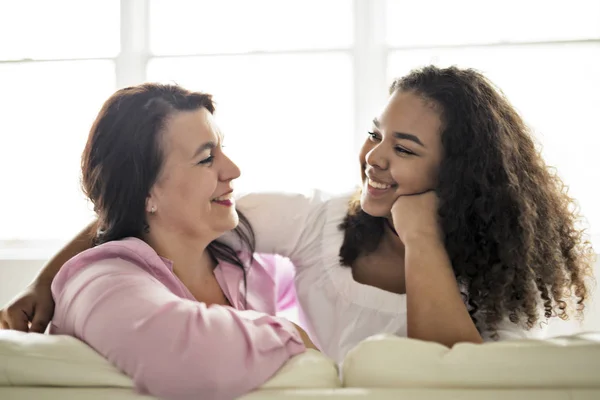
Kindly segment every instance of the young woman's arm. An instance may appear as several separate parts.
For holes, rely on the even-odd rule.
[[[482,338],[471,318],[462,298],[449,257],[445,248],[437,218],[437,197],[434,191],[412,196],[401,196],[392,207],[392,214],[395,228],[405,247],[405,273],[407,300],[407,328],[409,337],[440,343],[450,347],[460,342],[482,343]]]
[[[321,255],[320,250],[323,228],[326,218],[326,195],[318,191],[308,194],[286,193],[251,193],[236,200],[236,207],[249,221],[255,234],[257,253],[276,254],[289,258],[298,270],[319,262]],[[240,250],[240,245],[233,239],[231,234],[227,234],[222,239],[236,250]]]
[[[272,193],[247,194],[239,199],[237,207],[249,220],[255,233],[257,252],[283,255],[291,259],[297,268],[314,263],[320,254],[313,249],[318,247],[321,231],[324,219],[321,194],[317,193],[311,195]],[[0,312],[0,328],[36,332],[43,332],[52,318],[54,306],[50,292],[50,285],[53,279],[64,263],[76,255],[91,247],[92,229],[95,229],[95,221],[81,232],[52,258],[43,268],[32,284]],[[240,250],[241,245],[234,240],[232,234],[227,234],[222,239],[235,249]]]
[[[88,249],[92,246],[91,240],[94,235],[93,229],[95,229],[96,221],[91,223],[80,232],[56,254],[50,259],[40,272],[36,278],[36,280],[46,282],[51,282],[54,278],[62,266],[70,259],[76,255]]]
[[[91,247],[92,230],[95,226],[95,221],[79,233],[76,237],[67,244],[54,256],[48,261],[31,284],[10,303],[0,311],[0,329],[12,329],[27,332],[27,331],[43,333],[49,322],[53,317],[54,305],[50,289],[52,281],[64,263],[74,256]]]
[[[407,296],[407,325],[409,337],[430,341],[434,341],[450,347],[457,343],[462,342],[482,343],[482,339],[472,320],[464,303],[447,253],[442,243],[426,236],[420,237],[416,236],[406,242],[405,267],[406,290]]]

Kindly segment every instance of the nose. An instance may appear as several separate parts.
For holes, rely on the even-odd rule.
[[[219,180],[227,182],[239,178],[241,174],[239,167],[228,157],[224,153],[223,156],[225,158],[224,167]]]
[[[384,170],[388,168],[388,159],[384,149],[380,142],[367,153],[365,160],[366,160],[367,164],[378,169]]]

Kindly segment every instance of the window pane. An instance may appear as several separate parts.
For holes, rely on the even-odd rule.
[[[310,49],[338,48],[349,47],[353,43],[352,16],[352,1],[342,0],[306,0],[298,1],[262,0],[249,1],[245,0],[150,0],[151,51],[155,54],[167,55],[182,54],[197,54]]]
[[[479,69],[498,86],[521,113],[525,120],[533,129],[543,147],[543,153],[547,163],[555,167],[570,189],[570,194],[580,202],[582,212],[590,223],[593,234],[600,235],[600,160],[596,151],[600,146],[600,126],[597,120],[600,98],[597,94],[600,90],[600,44],[559,46],[525,46],[477,49],[453,49],[429,51],[400,51],[392,53],[389,60],[388,77],[402,76],[412,68],[431,63],[441,66],[455,65]],[[600,236],[595,239],[600,246]]]
[[[475,0],[431,1],[387,0],[387,41],[392,46],[443,45],[479,43],[515,42],[565,40],[600,38],[600,0],[526,0],[483,1]]]
[[[17,1],[0,1],[0,36],[2,43],[0,47],[0,60],[38,59],[84,58],[93,57],[113,57],[119,52],[120,14],[118,0],[88,0],[84,1],[74,0],[21,0]]]
[[[348,190],[357,180],[358,169],[353,149],[352,82],[351,58],[344,54],[313,55],[270,55],[161,59],[151,60],[148,73],[149,80],[174,81],[190,89],[206,91],[214,95],[217,103],[216,118],[225,135],[226,151],[242,170],[242,177],[236,186],[241,192],[263,190],[301,190],[320,188],[329,191]]]
[[[107,61],[76,61],[70,62],[13,63],[0,65],[0,109],[5,111],[0,123],[0,180],[3,186],[3,194],[0,198],[0,240],[25,239],[68,239],[88,222],[92,215],[80,188],[80,157],[91,125],[103,102],[115,89],[114,63]]]

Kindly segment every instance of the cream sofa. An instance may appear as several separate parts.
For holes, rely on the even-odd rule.
[[[430,400],[445,399],[506,399],[583,400],[600,399],[600,334],[589,333],[540,341],[520,341],[493,343],[482,345],[460,344],[450,350],[440,345],[386,335],[372,337],[360,344],[349,353],[339,370],[333,362],[318,352],[311,350],[290,360],[274,377],[260,388],[244,397],[245,400],[275,399],[361,399],[365,398]],[[152,399],[133,392],[131,380],[87,346],[71,337],[28,334],[12,331],[0,331],[0,400],[22,400],[27,399],[44,400],[71,399],[89,400],[104,399],[131,400]]]

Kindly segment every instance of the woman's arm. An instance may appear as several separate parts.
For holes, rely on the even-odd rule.
[[[53,332],[72,335],[84,341],[132,378],[138,390],[162,398],[182,399],[193,398],[235,398],[263,384],[291,357],[306,350],[301,337],[293,324],[284,319],[253,311],[239,311],[230,307],[215,305],[210,306],[178,297],[139,266],[122,259],[107,259],[85,267],[71,276],[65,275],[66,279],[55,280],[52,290],[56,301],[56,315],[52,325]]]
[[[249,220],[255,234],[256,242],[256,252],[281,255],[290,259],[296,268],[300,270],[306,265],[312,265],[320,255],[319,249],[324,224],[326,211],[324,194],[318,191],[308,194],[284,193],[258,193],[248,194],[236,200],[236,208]],[[236,250],[240,250],[242,246],[234,240],[232,234],[227,234],[222,239]]]
[[[41,333],[45,331],[49,321],[53,318],[54,304],[50,289],[52,281],[64,263],[74,256],[91,247],[92,230],[95,226],[95,222],[89,225],[47,262],[31,284],[10,303],[0,310],[0,329],[13,329],[26,332],[28,331]]]
[[[441,343],[450,347],[459,342],[481,343],[482,339],[471,318],[461,296],[451,263],[443,242],[443,235],[437,219],[437,196],[432,190],[423,194],[398,197],[391,211],[396,231],[405,247],[405,273],[407,300],[407,328],[409,337]]]
[[[35,279],[37,281],[51,283],[54,278],[62,266],[70,259],[80,253],[92,247],[92,241],[94,234],[93,230],[95,229],[96,221],[91,223],[80,232],[56,254],[47,262]]]
[[[407,315],[408,337],[441,343],[449,347],[460,342],[482,343],[482,339],[470,316],[462,298],[447,252],[441,242],[426,236],[421,237],[417,236],[407,240],[405,258],[405,272],[407,299]]]

